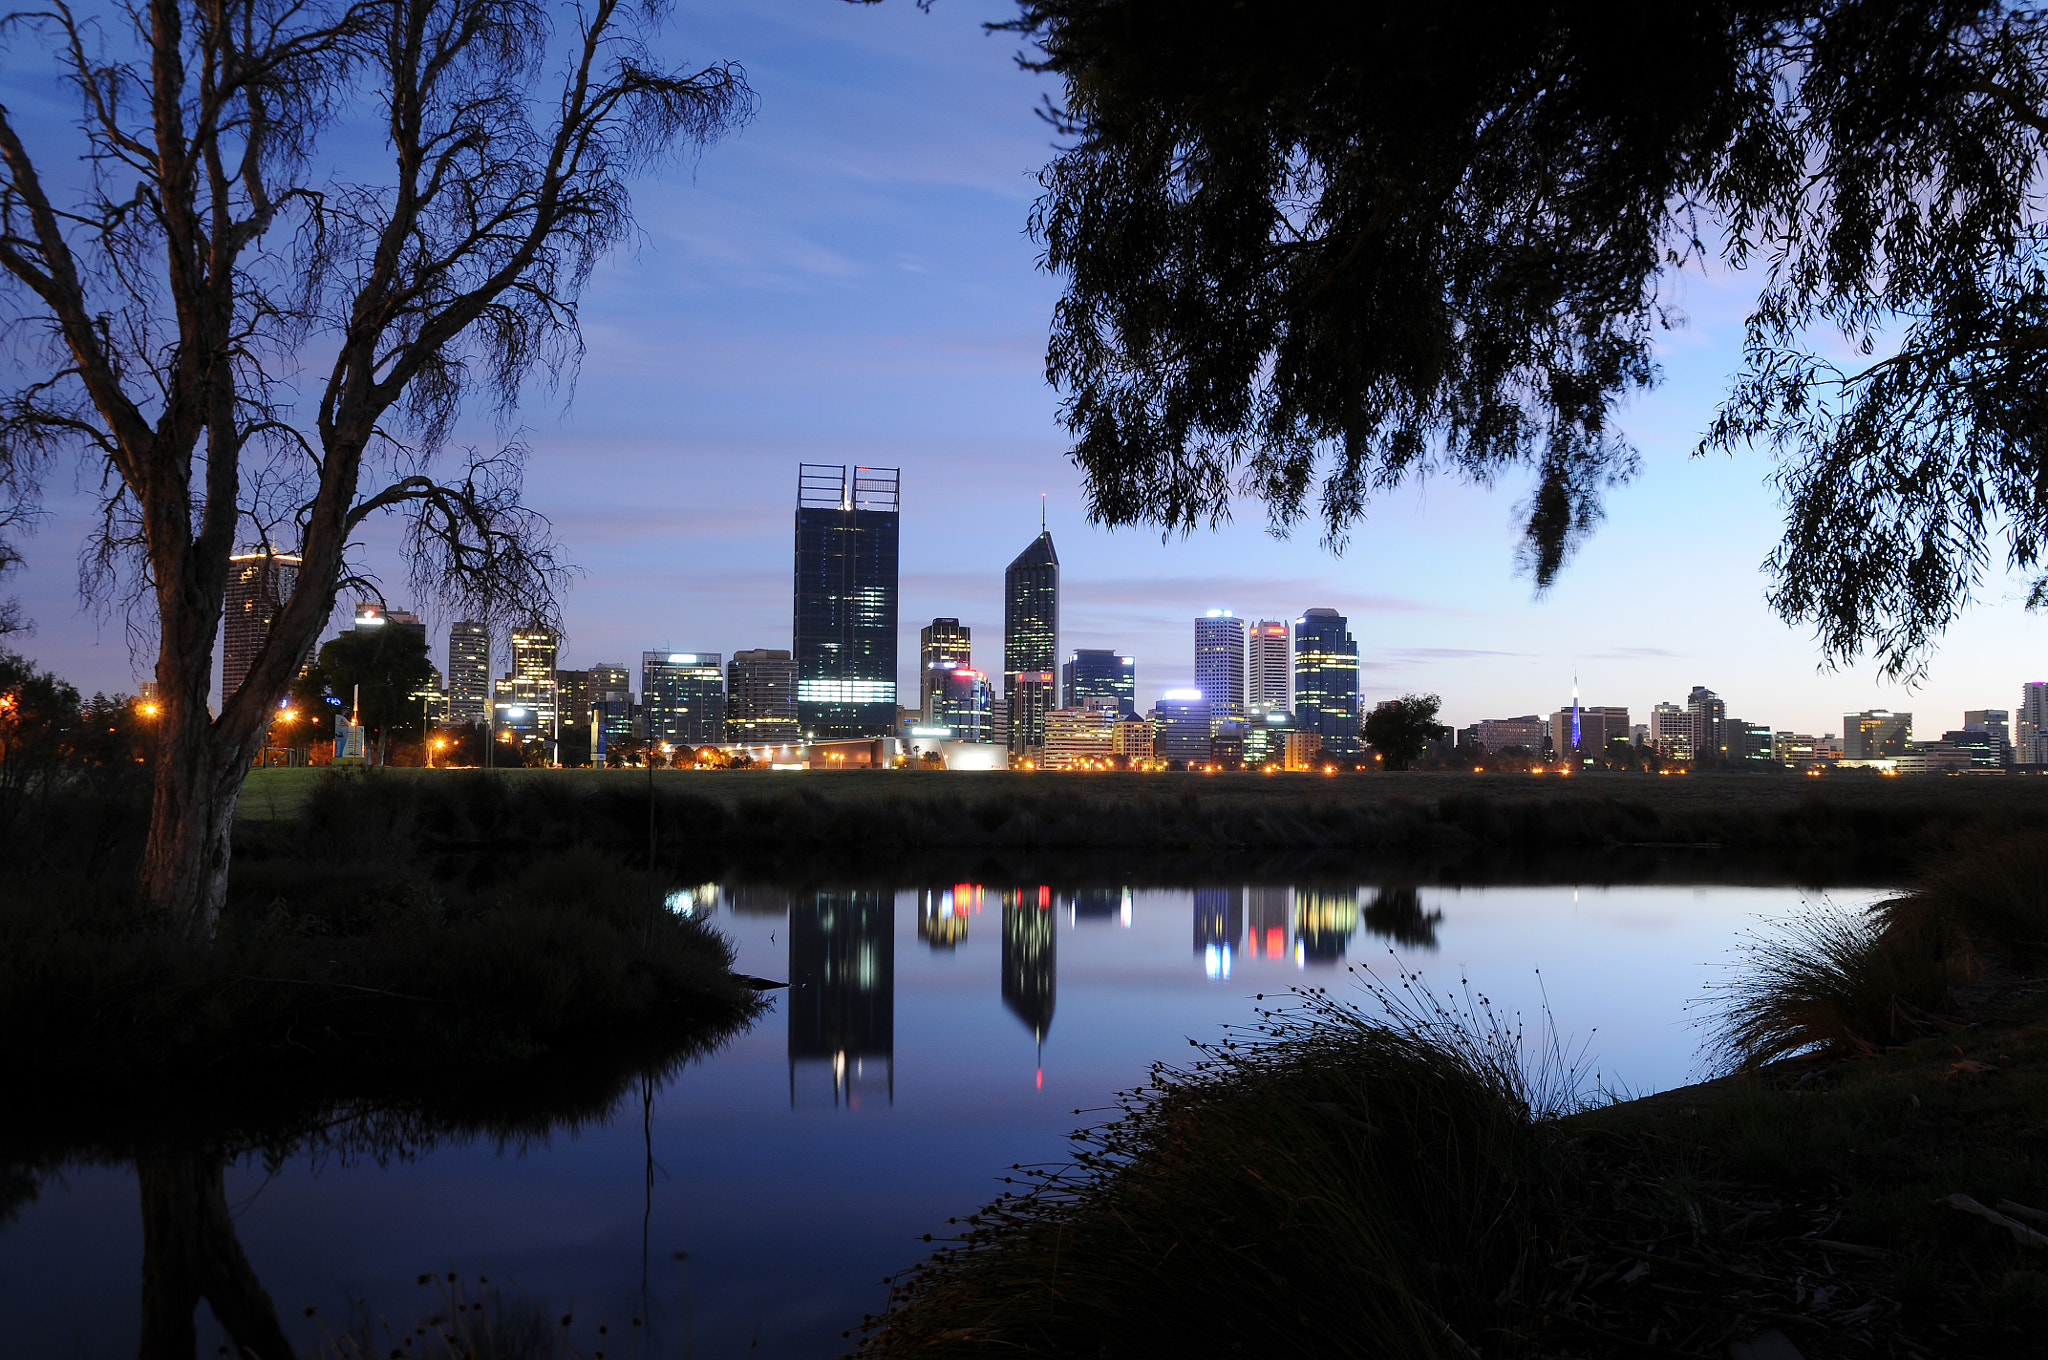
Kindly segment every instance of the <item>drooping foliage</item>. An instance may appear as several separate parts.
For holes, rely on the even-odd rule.
[[[1236,497],[1260,500],[1279,530],[1315,514],[1339,547],[1377,494],[1436,472],[1484,485],[1526,475],[1524,563],[1545,586],[1601,515],[1601,492],[1636,469],[1616,408],[1655,380],[1654,344],[1671,270],[1716,262],[1755,270],[1759,285],[1746,365],[1705,444],[1766,440],[1784,453],[1787,537],[1770,562],[1779,612],[1816,626],[1828,656],[1845,660],[1872,646],[1893,673],[1911,672],[1981,578],[1997,531],[2014,565],[2034,565],[2048,521],[2037,372],[2044,346],[2037,196],[2047,32],[2035,6],[1903,0],[1643,6],[1600,0],[1532,6],[1489,0],[1244,6],[1219,0],[1020,0],[1028,63],[1063,82],[1053,118],[1067,140],[1046,171],[1034,220],[1046,267],[1066,280],[1047,354],[1097,520],[1183,531],[1227,516]],[[1868,362],[1840,363],[1843,335]]]

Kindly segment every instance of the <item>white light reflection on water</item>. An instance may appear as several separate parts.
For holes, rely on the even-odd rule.
[[[920,890],[810,894],[692,890],[670,907],[705,914],[735,941],[739,971],[794,983],[757,1027],[654,1093],[647,1316],[664,1354],[818,1356],[839,1354],[841,1332],[882,1300],[877,1282],[924,1251],[920,1236],[992,1198],[1005,1167],[1060,1157],[1068,1131],[1142,1079],[1153,1060],[1184,1061],[1188,1042],[1251,1019],[1255,995],[1320,984],[1342,994],[1348,967],[1408,965],[1443,992],[1468,984],[1502,1011],[1537,1019],[1546,996],[1560,1033],[1584,1040],[1603,1085],[1640,1092],[1688,1081],[1698,1040],[1685,1015],[1744,926],[1797,908],[1798,890],[1742,887],[1491,887],[1479,889],[1268,886],[1167,890],[955,884]],[[294,1327],[307,1303],[336,1320],[352,1295],[403,1318],[419,1301],[417,1272],[479,1267],[566,1311],[619,1323],[638,1313],[648,1158],[636,1099],[609,1124],[515,1152],[473,1142],[386,1166],[288,1163],[273,1177],[246,1161],[227,1177],[244,1248]],[[133,1173],[123,1169],[70,1167],[0,1230],[0,1315],[23,1354],[132,1355],[140,1244]],[[1876,893],[1835,893],[1851,906]]]

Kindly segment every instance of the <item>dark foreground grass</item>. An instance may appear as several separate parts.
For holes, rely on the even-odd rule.
[[[1543,1090],[1508,1070],[1518,1048],[1487,1028],[1388,1022],[1314,995],[1250,1043],[1208,1051],[1188,1070],[1159,1072],[1116,1121],[1078,1136],[1082,1154],[1069,1166],[1018,1169],[1020,1188],[967,1220],[959,1238],[897,1281],[887,1312],[869,1322],[859,1352],[872,1360],[910,1356],[1728,1356],[1777,1332],[1805,1356],[2022,1356],[2048,1353],[2048,1251],[1950,1203],[1958,1195],[2048,1229],[2048,1034],[2028,1008],[1868,1059],[1801,1059],[1646,1100],[1569,1110],[1569,1082]]]

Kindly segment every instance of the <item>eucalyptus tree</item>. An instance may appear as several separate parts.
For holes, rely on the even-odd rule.
[[[413,584],[465,610],[528,618],[550,612],[558,570],[545,520],[521,504],[519,444],[459,452],[450,438],[465,409],[512,410],[529,378],[557,374],[578,356],[577,299],[597,261],[630,231],[629,177],[732,130],[753,108],[743,71],[728,63],[673,68],[657,54],[662,10],[591,0],[570,9],[517,0],[151,0],[88,14],[58,1],[6,20],[13,80],[40,58],[78,100],[74,134],[40,137],[12,105],[0,110],[0,244],[12,384],[0,409],[0,488],[18,510],[60,459],[75,459],[103,492],[87,586],[132,592],[155,635],[159,757],[140,891],[162,917],[195,938],[212,934],[225,888],[231,823],[240,785],[272,715],[350,576],[349,544],[369,516],[400,514]],[[232,554],[242,545],[302,559],[246,680],[209,711],[209,691]]]
[[[1700,4],[1329,1],[1272,7],[1208,0],[1019,0],[1026,64],[1062,82],[1049,115],[1066,141],[1045,170],[1033,224],[1047,267],[1065,279],[1046,358],[1097,521],[1183,531],[1224,519],[1239,496],[1261,502],[1279,532],[1313,515],[1339,548],[1378,494],[1436,473],[1484,484],[1527,475],[1522,558],[1542,589],[1601,516],[1604,490],[1634,474],[1639,459],[1615,421],[1621,403],[1654,383],[1673,271],[1690,266],[1749,269],[1758,280],[1745,365],[1700,449],[1761,442],[1777,450],[1788,523],[1768,567],[1779,613],[1814,625],[1830,661],[1873,650],[1891,675],[1918,673],[1935,638],[1982,583],[2001,535],[2009,565],[2037,569],[2048,532],[2048,284],[2043,268],[2042,138],[2048,137],[2048,23],[2040,6],[1977,0],[1713,0]]]

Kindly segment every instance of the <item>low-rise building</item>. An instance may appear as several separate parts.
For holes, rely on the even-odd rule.
[[[1052,770],[1107,767],[1115,754],[1116,730],[1122,723],[1118,697],[1112,694],[1090,698],[1083,706],[1053,710],[1045,715],[1045,740],[1042,758],[1043,767]]]

